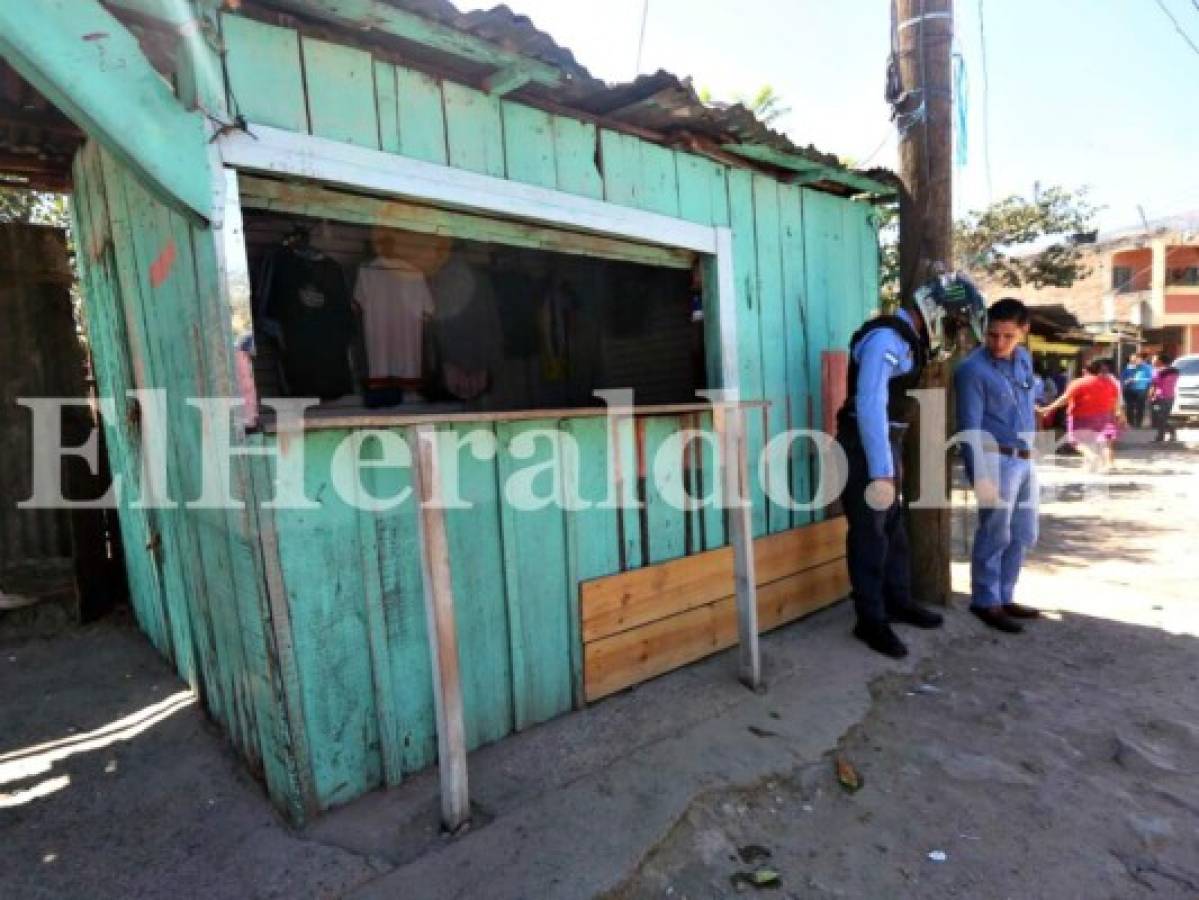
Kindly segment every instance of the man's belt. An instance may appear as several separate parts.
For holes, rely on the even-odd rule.
[[[1018,458],[1023,460],[1027,460],[1031,459],[1032,455],[1031,451],[1027,449],[1002,446],[994,448],[997,453],[1004,456]]]

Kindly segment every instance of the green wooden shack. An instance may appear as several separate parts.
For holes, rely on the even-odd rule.
[[[817,459],[809,443],[793,442],[758,465],[764,447],[791,428],[820,428],[831,410],[848,335],[878,304],[877,201],[894,192],[885,178],[853,171],[764,127],[744,107],[702,104],[688,83],[664,71],[615,86],[594,79],[567,50],[505,7],[465,15],[443,0],[51,0],[0,5],[0,55],[42,111],[17,123],[50,136],[41,160],[69,178],[88,335],[102,397],[112,471],[125,487],[119,512],[137,622],[218,721],[281,810],[296,822],[437,763],[461,803],[464,753],[740,640],[744,672],[747,638],[845,595],[841,521],[770,499],[771,480],[798,498],[811,493]],[[384,240],[415,253],[449,252],[495,295],[480,352],[493,354],[485,380],[460,374],[440,402],[418,391],[387,406],[366,404],[361,393],[311,409],[298,439],[282,437],[270,417],[204,421],[190,397],[245,397],[247,365],[261,395],[278,391],[278,366],[260,332],[272,314],[260,284],[277,253],[297,245],[353,276]],[[569,446],[572,452],[554,489],[593,500],[629,495],[635,504],[519,509],[503,489],[512,474]],[[465,507],[425,516],[415,502],[367,510],[332,488],[339,476],[373,498],[428,493],[451,467]],[[346,440],[365,459],[381,451],[383,433],[414,447],[415,464],[347,474]],[[730,513],[709,502],[667,503],[673,485],[699,497],[746,474],[751,507]],[[495,452],[424,453],[421,435],[485,433]],[[591,391],[634,386],[637,400],[614,429]],[[736,391],[736,429],[694,391]],[[196,502],[210,478],[229,481],[238,508]],[[274,509],[268,502],[286,477],[309,498],[304,508]],[[670,445],[680,432],[717,430],[719,442]],[[211,442],[224,430],[235,447],[226,464]],[[531,282],[544,300],[515,318]],[[253,358],[236,341],[254,334]],[[559,444],[531,439],[548,427]]]

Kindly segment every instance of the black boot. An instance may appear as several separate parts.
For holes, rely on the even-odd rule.
[[[888,617],[891,623],[901,623],[924,629],[933,629],[941,627],[943,623],[942,615],[915,603],[909,603],[894,608],[888,612]]]
[[[891,658],[900,659],[906,656],[908,652],[907,648],[894,632],[888,624],[861,620],[854,626],[853,635],[875,651]]]
[[[1017,634],[1023,632],[1023,626],[1007,615],[1001,607],[990,607],[984,608],[971,606],[970,610],[973,614],[990,627],[1006,633]]]

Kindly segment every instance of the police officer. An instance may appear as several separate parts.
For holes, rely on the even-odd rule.
[[[942,616],[917,604],[911,593],[909,546],[900,499],[902,449],[913,402],[906,392],[915,387],[928,360],[945,349],[945,337],[968,323],[980,337],[984,306],[980,293],[964,275],[940,275],[916,291],[909,306],[867,322],[851,337],[847,400],[838,414],[837,439],[848,459],[849,471],[841,502],[848,521],[847,558],[857,620],[853,635],[876,651],[893,658],[903,658],[908,650],[890,626],[897,622],[924,628],[940,627]]]

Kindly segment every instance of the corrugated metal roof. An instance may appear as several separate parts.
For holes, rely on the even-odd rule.
[[[810,145],[801,148],[786,135],[767,126],[742,104],[706,103],[700,99],[690,79],[665,71],[638,76],[633,82],[608,84],[594,77],[575,57],[573,53],[535,26],[531,19],[502,5],[486,10],[462,12],[448,0],[382,0],[388,4],[454,28],[514,52],[558,68],[566,76],[562,85],[554,88],[529,84],[517,94],[544,99],[609,121],[660,134],[668,140],[694,135],[708,140],[715,147],[731,143],[759,145],[849,172],[834,154],[823,152]],[[856,173],[892,186],[898,183],[894,173],[882,167]]]

